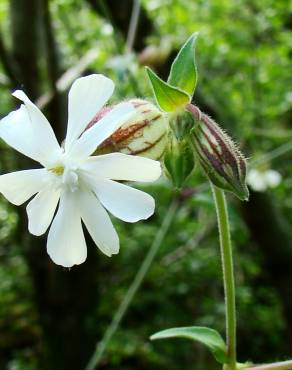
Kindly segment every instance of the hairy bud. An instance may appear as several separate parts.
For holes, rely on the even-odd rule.
[[[187,108],[193,115],[195,119],[195,125],[192,131],[192,142],[201,166],[212,183],[218,187],[232,192],[242,200],[247,200],[249,195],[247,186],[246,185],[246,161],[244,157],[237,147],[230,138],[212,119],[202,112],[195,106],[189,104]]]
[[[184,109],[181,109],[168,115],[170,129],[169,142],[164,157],[164,164],[166,171],[166,173],[176,188],[181,188],[190,176],[195,166],[193,150],[190,140],[190,132],[194,124],[194,120],[192,114]]]
[[[172,136],[165,154],[164,157],[164,164],[166,171],[166,173],[176,188],[180,189],[184,184],[191,174],[195,166],[193,150],[190,144],[189,140],[185,139],[181,140],[182,141],[177,140],[175,136]]]
[[[193,114],[186,110],[187,109],[182,108],[170,114],[169,115],[169,122],[171,131],[178,141],[182,141],[185,139],[189,139],[191,130],[193,129],[194,125],[194,119]]]
[[[151,103],[147,101],[139,99],[133,99],[128,101],[136,108],[136,113],[131,119],[126,122],[116,131],[97,148],[95,154],[105,154],[113,152],[120,152],[125,154],[138,155],[157,160],[162,158],[166,148],[168,139],[168,123],[164,114]],[[96,115],[90,123],[87,128],[98,122],[113,107],[105,107]]]

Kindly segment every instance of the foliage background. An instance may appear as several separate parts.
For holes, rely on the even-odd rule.
[[[136,96],[152,99],[143,66],[150,65],[164,78],[168,73],[170,64],[180,46],[193,31],[200,31],[197,49],[199,84],[193,101],[215,119],[239,142],[246,155],[263,170],[273,168],[280,172],[283,178],[279,186],[261,193],[252,191],[250,203],[242,203],[229,196],[232,232],[235,247],[237,292],[239,321],[239,359],[263,362],[292,357],[292,240],[291,235],[292,213],[292,159],[291,155],[292,139],[291,115],[292,111],[292,2],[283,0],[147,0],[143,0],[133,45],[128,33],[134,1],[64,0],[0,0],[0,117],[4,116],[18,104],[9,93],[16,88],[22,88],[43,107],[61,141],[66,125],[66,108],[67,90],[73,78],[94,72],[107,74],[116,82],[115,101]],[[69,271],[54,265],[45,254],[45,238],[32,238],[27,233],[25,207],[17,208],[0,199],[0,368],[10,370],[63,369],[82,370],[105,331],[164,219],[172,197],[172,190],[167,180],[163,180],[147,189],[157,200],[157,213],[148,221],[130,225],[113,220],[119,231],[122,247],[119,255],[111,259],[104,256],[91,244],[88,259],[84,264]],[[150,369],[218,369],[204,347],[181,340],[150,343],[149,335],[163,328],[193,324],[211,326],[224,333],[224,311],[220,265],[214,208],[206,180],[196,170],[186,187],[190,195],[182,200],[172,225],[146,278],[121,325],[110,344],[99,368],[111,370]],[[1,173],[28,167],[29,161],[1,143]]]

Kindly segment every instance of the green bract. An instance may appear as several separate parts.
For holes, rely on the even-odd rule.
[[[168,113],[168,121],[170,130],[168,147],[164,157],[165,168],[175,187],[180,188],[191,173],[194,167],[194,153],[206,175],[213,184],[224,190],[231,191],[241,200],[247,200],[249,195],[246,183],[246,160],[238,148],[220,126],[198,108],[190,103],[195,90],[197,79],[197,70],[195,60],[195,46],[198,33],[194,33],[181,48],[172,64],[167,83],[160,79],[151,69],[147,68],[148,75],[157,103],[161,109]]]
[[[146,68],[148,75],[157,103],[162,110],[166,112],[174,112],[179,108],[185,106],[190,100],[189,95],[175,87],[172,86],[160,79],[150,68]]]
[[[181,48],[172,64],[169,76],[167,82],[160,79],[150,68],[146,67],[146,69],[156,100],[160,108],[166,112],[174,112],[178,109],[185,106],[186,104],[190,102],[196,86],[197,78],[197,71],[195,61],[195,45],[198,33],[194,33]]]
[[[167,81],[170,85],[175,86],[185,92],[192,96],[194,92],[196,86],[197,78],[197,70],[195,62],[195,47],[198,33],[194,33],[186,42],[182,47],[176,57],[172,64],[169,76]]]
[[[185,338],[197,341],[207,346],[217,361],[222,364],[226,363],[226,345],[220,334],[216,330],[205,327],[195,327],[188,327],[174,328],[161,331],[155,334],[150,337],[151,340],[173,338]]]

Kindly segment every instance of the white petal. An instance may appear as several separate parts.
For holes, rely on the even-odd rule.
[[[34,140],[34,135],[32,131],[28,114],[26,109],[23,104],[18,110],[12,112],[0,121],[0,135],[3,140],[9,145],[21,153],[37,161],[38,153],[36,149],[33,144]]]
[[[100,121],[84,132],[81,136],[72,146],[70,150],[71,155],[77,158],[85,158],[90,155],[96,150],[97,146],[110,136],[115,131],[124,123],[135,113],[135,108],[129,103],[120,103],[103,117]]]
[[[109,216],[96,197],[92,192],[80,192],[79,199],[79,207],[81,214],[82,219],[92,238],[98,247],[102,252],[108,256],[119,253],[119,239],[116,231],[112,224]]]
[[[112,213],[113,215],[122,220],[128,222],[136,222],[140,220],[149,218],[154,213],[155,203],[153,197],[146,193],[122,184],[109,180],[101,180],[96,182],[93,189],[99,199],[106,209]]]
[[[45,188],[50,180],[51,176],[46,169],[34,169],[30,170],[27,170],[9,173],[0,176],[0,191],[12,204],[19,205],[25,202],[35,194]]]
[[[115,180],[123,180],[132,181],[151,182],[155,181],[161,176],[161,170],[160,163],[157,161],[142,157],[128,155],[120,153],[113,153],[104,155],[92,157],[90,156],[82,168],[90,172],[94,175],[95,174],[99,177]]]
[[[29,203],[26,208],[29,222],[28,227],[30,233],[38,236],[44,234],[48,228],[52,220],[59,200],[60,194],[60,190],[57,190],[50,186],[45,189],[37,194]]]
[[[74,197],[74,193],[70,191],[65,191],[61,194],[59,208],[49,231],[47,243],[47,251],[52,260],[57,264],[65,267],[69,267],[83,263],[86,259],[87,255],[87,250],[84,236],[82,228],[80,215]]]
[[[22,153],[43,164],[48,163],[53,156],[60,151],[60,148],[52,128],[47,120],[40,110],[30,101],[23,91],[18,90],[13,93],[13,95],[24,102],[20,109],[11,113],[0,122],[0,136],[11,146]]]
[[[26,107],[23,105],[17,110],[12,112],[0,121],[0,137],[9,145],[21,153],[37,161],[40,161],[39,148],[38,141],[35,136]]]
[[[92,119],[104,105],[108,101],[114,90],[114,84],[112,80],[102,75],[95,74],[89,76],[83,77],[76,80],[73,84],[69,92],[68,113],[68,125],[65,146],[66,152],[70,148],[72,143],[77,139]]]

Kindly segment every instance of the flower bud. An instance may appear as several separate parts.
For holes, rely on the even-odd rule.
[[[193,171],[195,165],[194,158],[193,150],[188,139],[179,140],[173,135],[170,139],[166,152],[164,156],[164,165],[168,176],[176,188],[180,189]]]
[[[248,189],[246,185],[246,161],[244,157],[237,147],[232,141],[230,137],[208,116],[200,111],[196,106],[189,104],[187,108],[193,115],[195,119],[195,125],[192,131],[192,140],[197,156],[202,167],[211,182],[218,187],[232,192],[242,200],[247,200],[249,195]]]
[[[190,137],[190,133],[194,126],[194,119],[193,115],[189,111],[184,108],[182,108],[170,114],[169,115],[169,123],[171,131],[178,141],[182,141],[185,139],[189,139]]]
[[[164,114],[151,103],[145,100],[137,99],[128,100],[136,109],[136,114],[126,122],[116,131],[97,148],[95,154],[105,154],[113,152],[120,152],[125,154],[138,155],[152,159],[158,160],[161,159],[165,151],[168,139],[168,123]],[[96,115],[90,123],[87,128],[98,122],[102,117],[112,109],[112,107],[105,107]]]
[[[168,176],[176,188],[181,188],[192,172],[194,168],[195,164],[193,150],[190,140],[190,132],[194,125],[194,120],[192,114],[184,109],[181,109],[173,113],[169,114],[169,120],[170,132],[168,145],[164,157],[164,165]]]

